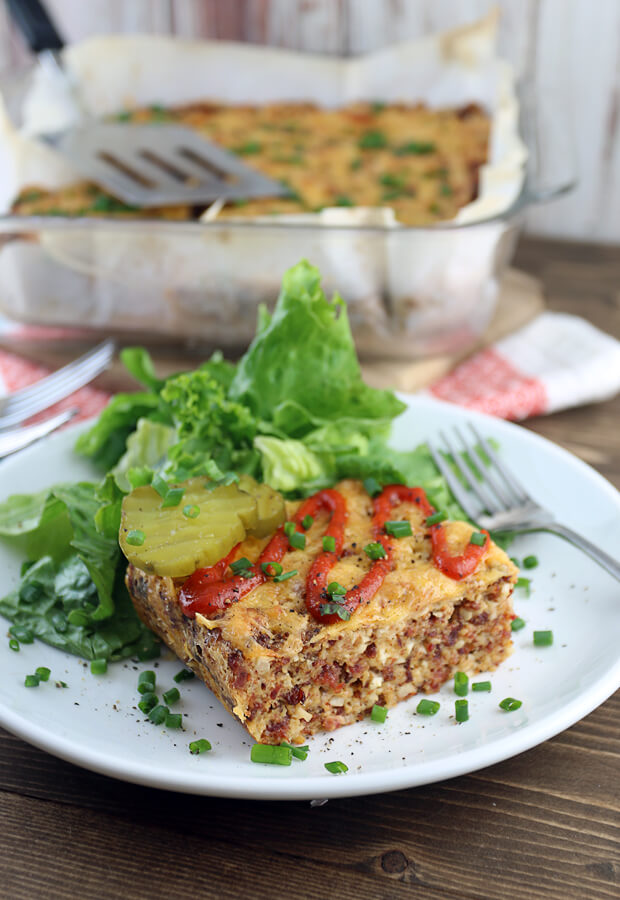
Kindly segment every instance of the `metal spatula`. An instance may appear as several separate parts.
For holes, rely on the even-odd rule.
[[[79,172],[128,204],[141,207],[150,207],[183,204],[191,205],[207,203],[220,199],[286,195],[290,192],[281,184],[247,167],[232,153],[209,141],[190,129],[172,124],[152,124],[110,123],[84,118],[72,129],[36,135],[67,158]],[[39,0],[7,0],[9,9],[32,50],[56,66],[67,82],[59,52],[64,46],[57,29]]]

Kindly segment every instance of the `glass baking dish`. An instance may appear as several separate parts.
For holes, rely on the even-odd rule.
[[[541,120],[550,97],[522,84],[519,89],[520,133],[528,148],[527,170],[518,199],[501,215],[467,224],[441,223],[426,227],[345,226],[274,221],[241,221],[183,222],[87,218],[0,216],[0,311],[21,322],[50,326],[81,326],[133,337],[164,336],[167,340],[223,348],[232,353],[246,346],[254,334],[258,304],[274,305],[283,272],[304,257],[319,267],[327,293],[337,291],[347,302],[352,327],[361,357],[414,359],[468,350],[484,332],[495,310],[499,284],[512,255],[524,214],[531,204],[553,198],[573,186],[572,172],[557,174],[557,149],[552,140],[541,141]]]

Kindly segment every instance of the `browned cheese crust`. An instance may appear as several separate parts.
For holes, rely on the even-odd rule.
[[[419,692],[434,692],[459,669],[471,674],[495,669],[511,652],[512,592],[519,572],[504,552],[492,542],[474,573],[460,582],[446,577],[432,563],[429,532],[419,509],[404,505],[394,508],[394,519],[409,518],[414,535],[395,540],[394,567],[370,603],[359,608],[348,620],[324,626],[307,613],[304,600],[307,571],[320,550],[327,517],[319,514],[308,531],[305,550],[290,550],[282,561],[285,571],[296,569],[299,574],[279,584],[267,581],[215,618],[187,618],[181,612],[177,597],[180,586],[170,578],[153,576],[129,565],[126,582],[139,616],[202,679],[256,740],[266,743],[301,742],[321,730],[334,730],[366,716],[374,704],[390,707]],[[348,514],[343,554],[329,576],[349,588],[358,583],[372,564],[362,549],[371,539],[372,502],[359,481],[344,481],[336,487],[346,498]],[[466,522],[451,522],[446,525],[451,553],[462,553],[473,530]],[[238,552],[254,562],[267,542],[249,538]]]
[[[477,197],[479,169],[487,161],[490,118],[475,104],[459,109],[431,110],[421,105],[358,103],[339,109],[322,109],[307,103],[279,103],[261,106],[236,106],[208,102],[167,109],[151,107],[118,115],[125,122],[167,121],[189,127],[239,155],[246,164],[290,187],[291,197],[242,199],[225,206],[221,217],[241,217],[311,212],[334,206],[393,207],[397,221],[410,225],[424,225],[453,218],[460,209]],[[146,211],[126,206],[91,183],[79,182],[53,191],[32,184],[23,189],[13,205],[14,213],[28,215],[113,216],[176,219],[193,219],[200,215],[205,207],[174,206]]]

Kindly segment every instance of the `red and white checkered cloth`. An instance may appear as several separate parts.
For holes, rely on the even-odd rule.
[[[570,407],[611,398],[620,391],[620,342],[578,317],[557,313],[545,312],[516,332],[474,355],[425,389],[425,393],[470,409],[482,411],[505,419],[520,420]],[[0,393],[12,392],[33,382],[49,373],[44,367],[35,365],[12,353],[0,350]],[[54,406],[53,411],[74,407],[80,412],[73,422],[97,415],[108,401],[108,394],[92,387],[85,387]],[[75,337],[76,332],[5,323],[3,330],[11,329],[16,335],[34,340],[56,340],[69,336]]]

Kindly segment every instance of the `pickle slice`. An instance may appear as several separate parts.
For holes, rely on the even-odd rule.
[[[286,513],[284,499],[280,493],[267,484],[259,484],[250,476],[241,474],[238,484],[240,489],[255,497],[257,504],[258,522],[248,531],[252,536],[260,538],[270,535],[286,520]]]
[[[150,486],[138,487],[123,499],[119,538],[120,546],[128,560],[142,570],[164,576],[181,577],[189,575],[199,568],[213,565],[221,559],[258,524],[258,505],[256,497],[233,484],[209,490],[205,478],[196,478],[183,483],[184,493],[180,503],[176,506],[162,508],[162,497]]]

